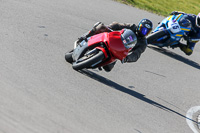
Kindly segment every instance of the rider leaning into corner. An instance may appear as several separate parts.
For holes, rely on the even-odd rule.
[[[83,36],[79,38],[78,42],[80,42],[85,39],[96,34],[98,34],[104,32],[109,32],[109,29],[111,29],[115,31],[121,30],[125,28],[128,29],[130,29],[136,34],[137,38],[137,44],[133,48],[126,58],[122,61],[122,63],[129,62],[135,62],[139,59],[141,55],[145,50],[147,46],[147,41],[145,36],[147,36],[151,31],[153,26],[152,22],[148,19],[142,19],[137,26],[134,24],[133,24],[123,23],[125,24],[114,22],[107,26],[106,27],[103,23],[99,22],[98,23],[94,25],[94,27]],[[108,72],[111,71],[114,66],[116,62],[109,64],[105,66],[103,66],[103,69]],[[101,68],[100,69],[101,71]]]
[[[200,39],[200,12],[198,15],[190,14],[185,13],[180,11],[172,11],[174,12],[170,13],[170,15],[177,15],[181,14],[185,15],[182,17],[186,17],[184,18],[187,19],[191,22],[192,26],[191,31],[186,35],[184,35],[184,39],[187,41],[187,45],[184,44],[180,42],[179,43],[178,45],[183,52],[187,55],[191,55],[193,52],[193,48],[194,50],[195,45]]]

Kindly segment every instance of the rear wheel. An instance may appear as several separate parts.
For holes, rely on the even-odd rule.
[[[84,68],[91,68],[98,64],[99,63],[104,59],[104,54],[101,50],[95,49],[94,50],[86,52],[86,54],[85,54],[75,62],[72,64],[73,69],[78,70],[80,70]]]

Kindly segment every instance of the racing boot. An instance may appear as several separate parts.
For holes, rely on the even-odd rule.
[[[116,63],[116,61],[112,63],[107,65],[103,66],[103,68],[106,72],[110,72],[113,68]]]
[[[192,54],[193,50],[188,47],[190,46],[185,45],[181,45],[179,46],[182,51],[187,55],[188,55],[188,56]]]

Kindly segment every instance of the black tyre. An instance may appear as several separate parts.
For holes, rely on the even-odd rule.
[[[162,30],[158,31],[149,35],[148,37],[147,35],[147,44],[151,44],[155,42],[156,42],[156,40],[164,36],[165,34],[166,36],[166,30]]]
[[[80,70],[84,68],[90,68],[94,66],[91,66],[97,64],[95,63],[100,63],[104,58],[104,53],[100,50],[96,50],[96,52],[92,52],[92,53],[86,56],[85,55],[80,58],[75,62],[72,64],[73,69],[78,70]]]
[[[66,53],[65,56],[65,60],[70,63],[74,62],[73,61],[72,55],[73,51],[72,49],[71,51]]]

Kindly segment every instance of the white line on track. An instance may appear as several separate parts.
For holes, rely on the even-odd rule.
[[[200,130],[200,114],[198,117],[198,127]]]
[[[194,126],[194,122],[192,121],[193,117],[192,119],[193,114],[199,111],[200,111],[200,106],[196,106],[191,108],[187,111],[186,118],[187,116],[186,121],[187,123],[194,133],[199,133],[198,129]]]

